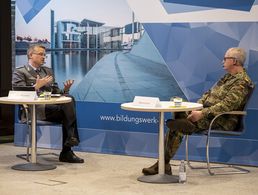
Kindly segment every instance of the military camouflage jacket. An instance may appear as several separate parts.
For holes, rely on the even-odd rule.
[[[204,93],[202,97],[198,101],[198,103],[202,103],[204,107],[202,110],[204,117],[200,120],[197,123],[198,128],[203,129],[207,129],[213,117],[223,112],[238,110],[243,110],[246,102],[246,98],[249,92],[249,87],[253,83],[247,74],[245,69],[244,71],[236,74],[232,75],[228,73],[223,76],[208,92]],[[215,124],[216,128],[227,130],[232,130],[236,127],[238,120],[237,116],[229,115],[224,115],[217,119]]]

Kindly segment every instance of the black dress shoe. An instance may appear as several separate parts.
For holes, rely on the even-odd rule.
[[[69,147],[78,146],[79,144],[79,140],[75,137],[69,137],[71,138],[67,138],[64,144],[64,145]]]
[[[158,174],[158,160],[155,164],[147,168],[143,168],[142,171],[143,174],[146,175],[153,175]],[[172,172],[170,164],[168,163],[169,164],[165,164],[165,174],[170,175],[172,175]]]
[[[59,161],[61,162],[76,163],[84,163],[84,159],[82,159],[77,156],[72,152],[74,151],[70,151],[66,152],[61,152],[59,157]]]

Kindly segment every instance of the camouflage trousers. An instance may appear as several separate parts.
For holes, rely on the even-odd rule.
[[[165,139],[165,161],[166,165],[175,154],[183,140],[184,135],[187,134],[191,134],[194,132],[200,131],[199,130],[196,124],[191,122],[185,118],[188,116],[184,113],[178,113],[176,114],[175,115],[175,119],[171,119],[167,120],[166,124],[169,129],[166,134]]]

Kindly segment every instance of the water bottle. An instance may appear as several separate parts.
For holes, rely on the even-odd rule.
[[[181,162],[179,168],[179,183],[185,183],[186,181],[186,166],[184,160],[181,160]]]

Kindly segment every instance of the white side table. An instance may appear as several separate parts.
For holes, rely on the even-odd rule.
[[[165,169],[164,148],[164,113],[167,112],[180,112],[196,110],[204,108],[203,107],[203,105],[198,103],[186,102],[182,102],[182,105],[179,107],[175,107],[173,102],[169,101],[161,101],[161,106],[159,107],[153,107],[135,106],[133,102],[121,104],[121,108],[125,110],[133,111],[148,112],[158,112],[159,114],[159,167],[158,174],[154,175],[145,175],[138,177],[138,180],[143,182],[154,183],[177,183],[178,181],[178,176],[165,174]]]
[[[13,105],[21,104],[25,104],[29,106],[32,113],[31,114],[31,135],[32,133],[31,140],[31,162],[23,164],[18,164],[11,167],[16,170],[21,170],[26,171],[24,170],[33,171],[39,171],[55,169],[56,167],[55,165],[47,164],[42,164],[37,162],[37,153],[36,132],[36,121],[37,123],[36,116],[36,105],[45,104],[63,104],[71,102],[73,100],[69,97],[61,96],[62,97],[54,98],[49,99],[51,100],[47,100],[40,98],[36,100],[26,100],[10,99],[7,97],[0,97],[0,103],[3,104],[15,104]]]

